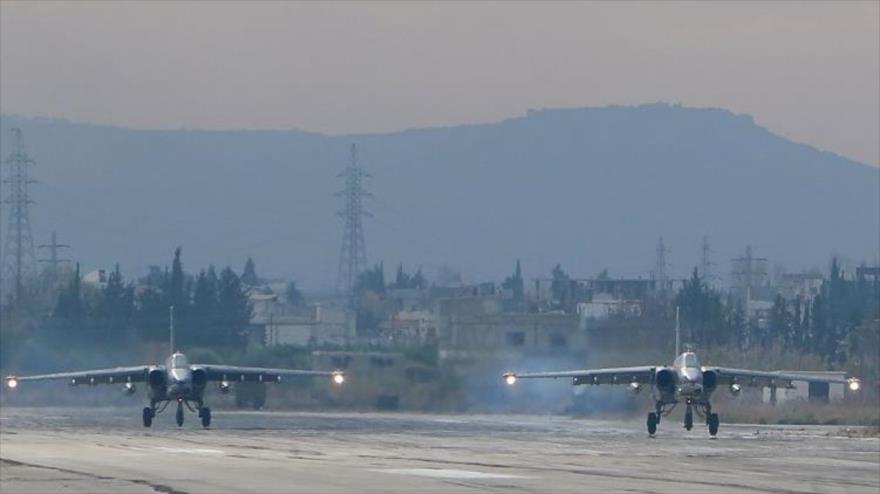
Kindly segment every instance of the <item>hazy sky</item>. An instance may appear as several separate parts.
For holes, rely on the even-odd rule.
[[[785,136],[868,163],[880,164],[880,2],[610,3],[517,3],[173,2],[1,2],[0,7],[0,111],[137,127],[174,128],[296,128],[333,134],[491,121],[522,114],[529,108],[590,106],[664,101],[725,108],[754,115],[759,123]]]

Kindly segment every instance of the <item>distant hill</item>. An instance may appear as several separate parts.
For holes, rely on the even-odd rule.
[[[358,142],[363,165],[374,175],[367,185],[377,198],[366,202],[376,218],[365,220],[369,261],[384,260],[389,273],[397,263],[421,265],[430,279],[443,264],[462,272],[467,280],[502,279],[520,258],[527,276],[546,276],[557,261],[575,276],[591,276],[607,266],[612,275],[649,276],[658,236],[664,236],[674,275],[684,275],[699,261],[701,237],[709,234],[715,254],[716,269],[726,280],[730,259],[752,243],[757,254],[793,269],[824,266],[831,254],[840,253],[853,262],[877,260],[880,244],[880,169],[784,139],[755,124],[751,117],[720,110],[653,105],[533,111],[498,123],[412,130],[387,134],[333,136],[291,131],[136,130],[13,116],[0,117],[2,156],[9,155],[9,127],[22,127],[28,153],[36,160],[33,220],[37,241],[46,240],[53,229],[72,247],[69,254],[90,269],[119,262],[127,273],[142,273],[149,264],[169,264],[174,246],[182,245],[185,268],[192,269],[211,263],[242,268],[247,255],[255,258],[259,275],[294,277],[308,290],[334,286],[342,224],[335,214],[341,205],[334,193],[343,185],[336,175],[347,163],[349,143]]]

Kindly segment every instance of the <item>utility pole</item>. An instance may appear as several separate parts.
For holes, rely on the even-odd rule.
[[[343,197],[343,209],[337,213],[344,220],[344,230],[340,255],[336,288],[337,293],[345,293],[349,300],[349,304],[353,304],[353,290],[357,277],[366,269],[367,263],[365,241],[362,218],[373,216],[363,208],[363,198],[373,196],[363,188],[363,180],[372,176],[359,166],[356,144],[352,144],[350,150],[350,165],[336,176],[345,178],[345,189],[335,195]]]
[[[59,244],[57,241],[57,234],[54,230],[51,235],[51,242],[48,244],[42,244],[37,247],[40,249],[49,249],[50,253],[49,259],[39,259],[38,262],[48,264],[49,266],[50,287],[53,289],[58,286],[59,274],[59,265],[63,263],[72,262],[68,259],[60,259],[58,256],[59,249],[70,248],[70,245],[66,244]]]
[[[11,131],[12,137],[12,151],[5,161],[9,171],[3,183],[8,184],[8,196],[2,203],[9,205],[8,228],[3,254],[2,272],[5,283],[12,283],[16,305],[22,301],[24,281],[36,275],[36,260],[29,216],[29,205],[34,203],[29,197],[28,186],[36,181],[28,177],[28,167],[35,163],[24,151],[21,129],[14,127]],[[0,291],[4,287],[0,281]]]
[[[658,243],[656,249],[656,255],[654,275],[657,285],[658,290],[665,293],[668,287],[668,280],[666,255],[669,251],[665,245],[662,236],[658,239]]]
[[[704,235],[702,242],[701,272],[702,277],[706,285],[709,286],[712,276],[712,272],[711,249],[708,235]]]
[[[745,298],[746,302],[752,299],[755,289],[763,286],[766,280],[767,274],[767,258],[755,257],[753,254],[752,245],[747,245],[745,256],[732,259],[733,267],[732,275],[734,287],[740,291],[740,296]]]

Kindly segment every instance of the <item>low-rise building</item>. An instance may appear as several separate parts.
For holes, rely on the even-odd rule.
[[[763,402],[768,403],[779,403],[791,400],[799,400],[826,403],[843,399],[846,394],[846,385],[842,383],[838,384],[820,383],[811,383],[807,381],[793,381],[794,388],[773,388],[765,387],[763,391]],[[847,374],[842,371],[811,372],[793,371],[782,371],[788,374],[826,378],[845,379]]]

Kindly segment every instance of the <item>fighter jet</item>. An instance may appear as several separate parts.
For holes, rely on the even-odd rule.
[[[625,385],[634,392],[639,392],[643,386],[650,386],[656,410],[648,414],[646,424],[649,435],[653,437],[663,416],[668,416],[679,403],[685,404],[684,428],[689,431],[693,428],[695,411],[706,423],[710,436],[715,437],[719,427],[719,415],[712,411],[710,397],[719,387],[726,386],[734,396],[739,394],[743,386],[794,388],[793,381],[813,383],[834,383],[845,384],[851,392],[859,391],[862,382],[857,378],[840,379],[772,371],[760,371],[708,366],[702,366],[696,354],[690,351],[679,353],[678,328],[676,324],[676,358],[671,366],[650,366],[578,370],[555,372],[524,373],[508,372],[502,375],[508,385],[514,385],[519,379],[544,378],[571,378],[573,385],[589,384],[593,385],[606,384]]]
[[[124,393],[133,395],[136,390],[135,383],[145,383],[150,404],[142,409],[143,427],[150,427],[155,416],[165,410],[170,403],[177,402],[176,421],[179,428],[184,422],[184,406],[192,412],[197,412],[203,427],[208,428],[211,423],[211,410],[204,405],[204,394],[209,382],[217,382],[219,391],[225,394],[229,392],[233,382],[281,383],[283,377],[296,376],[329,376],[336,385],[342,385],[346,378],[342,371],[326,371],[232,366],[208,364],[191,364],[184,354],[175,350],[172,321],[171,340],[171,354],[164,364],[80,371],[28,376],[8,376],[4,378],[7,387],[14,390],[22,382],[49,380],[66,380],[72,385],[120,384]]]

